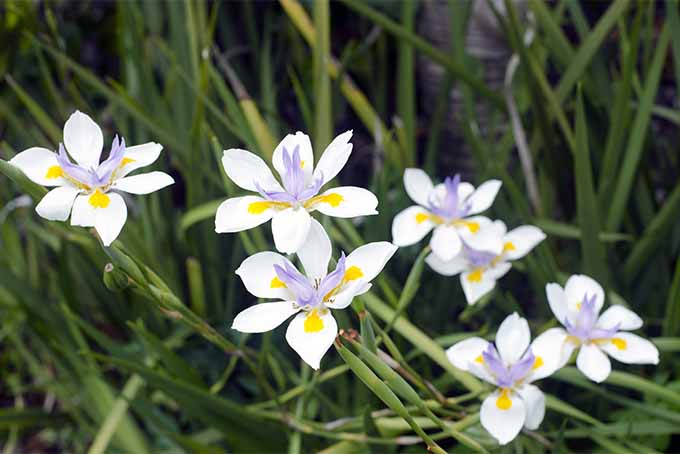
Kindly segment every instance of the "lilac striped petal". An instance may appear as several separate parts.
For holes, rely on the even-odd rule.
[[[111,178],[115,170],[118,169],[124,157],[126,147],[124,138],[118,139],[117,135],[113,139],[111,150],[107,159],[99,165],[96,172],[96,176],[98,180],[99,185],[105,185],[111,182]]]
[[[59,165],[66,174],[73,179],[85,185],[94,186],[92,176],[90,172],[71,162],[62,143],[59,143],[59,152],[56,158]]]

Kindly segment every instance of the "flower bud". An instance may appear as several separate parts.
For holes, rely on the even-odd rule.
[[[106,263],[103,274],[103,279],[104,283],[108,290],[115,292],[119,292],[126,289],[130,284],[130,279],[126,273],[121,269],[119,267],[115,267],[112,263]]]

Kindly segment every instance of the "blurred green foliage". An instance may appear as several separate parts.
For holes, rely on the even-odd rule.
[[[627,304],[645,319],[644,334],[653,338],[663,355],[659,367],[622,366],[603,386],[593,386],[568,367],[542,385],[549,395],[547,416],[538,432],[522,434],[508,451],[570,451],[647,452],[673,450],[680,432],[680,232],[679,133],[680,21],[677,1],[601,3],[528,0],[529,21],[507,1],[501,18],[503,34],[520,61],[508,92],[516,106],[532,162],[528,175],[514,148],[519,130],[510,122],[507,96],[488,87],[474,58],[459,44],[448,51],[435,48],[417,34],[418,2],[253,2],[147,1],[87,2],[6,0],[0,6],[0,154],[4,161],[31,145],[56,149],[64,122],[75,108],[87,112],[103,127],[108,141],[118,132],[131,144],[155,140],[166,147],[157,166],[173,174],[178,183],[152,196],[135,198],[120,241],[106,252],[88,230],[40,219],[20,195],[39,197],[44,192],[0,161],[0,365],[0,435],[6,452],[57,450],[81,452],[422,452],[422,438],[451,452],[499,449],[478,423],[479,398],[486,388],[448,363],[442,349],[470,334],[490,335],[509,311],[518,311],[530,320],[534,336],[553,324],[543,291],[546,282],[562,282],[571,273],[589,272],[606,283],[610,301]],[[409,204],[401,182],[405,166],[425,166],[440,178],[457,171],[441,163],[451,151],[441,137],[447,105],[425,117],[416,70],[425,59],[441,67],[464,98],[457,119],[473,158],[476,183],[492,177],[504,180],[503,188],[491,214],[512,226],[533,222],[550,237],[501,282],[497,291],[473,307],[467,307],[457,279],[445,278],[423,268],[417,247],[400,249],[370,292],[339,317],[340,328],[361,332],[361,343],[327,353],[319,372],[313,372],[285,345],[283,329],[253,337],[229,330],[234,314],[255,302],[232,273],[248,254],[273,248],[268,226],[236,235],[215,235],[212,221],[219,202],[238,191],[220,169],[222,149],[241,146],[268,157],[285,132],[309,131],[317,150],[338,132],[354,128],[354,153],[340,181],[370,188],[378,195],[380,215],[359,223],[324,219],[336,245],[347,252],[363,242],[389,239],[392,216]],[[451,39],[460,36],[471,4],[452,0]],[[493,134],[476,128],[475,103],[490,104]],[[396,376],[375,354],[377,347],[399,365]],[[541,200],[533,204],[526,191],[532,177]],[[532,42],[523,45],[528,27],[535,33]]]

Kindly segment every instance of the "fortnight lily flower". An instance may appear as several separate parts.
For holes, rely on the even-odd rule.
[[[225,150],[222,162],[225,172],[235,184],[244,189],[257,192],[259,196],[250,195],[228,199],[219,206],[215,219],[216,233],[227,233],[243,231],[272,220],[272,231],[276,248],[282,253],[295,253],[306,239],[311,223],[309,212],[316,210],[329,216],[345,218],[377,214],[377,198],[369,190],[350,186],[333,188],[319,194],[321,187],[335,177],[344,166],[352,150],[352,145],[349,141],[353,131],[347,131],[337,137],[328,145],[315,168],[310,138],[301,132],[287,135],[275,149],[272,157],[273,165],[281,177],[283,185],[279,183],[263,160],[249,151],[238,149]]]
[[[452,276],[460,273],[460,282],[469,305],[476,303],[480,298],[495,288],[496,282],[508,272],[512,266],[511,262],[525,256],[539,243],[547,237],[538,227],[527,225],[518,227],[508,232],[505,224],[498,220],[486,228],[490,229],[487,246],[492,250],[477,250],[470,247],[463,240],[463,247],[461,253],[449,261],[444,261],[435,254],[428,255],[426,261],[430,267],[440,274],[447,276]]]
[[[494,344],[478,337],[474,337],[458,342],[447,350],[447,356],[454,366],[494,385],[498,388],[483,401],[480,413],[481,425],[501,444],[506,444],[514,439],[523,427],[532,430],[537,429],[544,418],[545,410],[545,398],[540,389],[531,383],[554,373],[558,366],[559,356],[550,350],[551,345],[537,338],[530,346],[530,332],[527,320],[514,313],[504,319],[497,332]]]
[[[488,218],[481,216],[473,216],[486,210],[491,206],[501,185],[499,180],[489,180],[476,189],[469,183],[460,181],[460,176],[447,177],[444,183],[435,186],[425,172],[419,169],[411,168],[404,172],[404,184],[409,197],[418,204],[401,211],[394,219],[392,227],[393,243],[399,247],[415,244],[434,229],[430,243],[433,253],[444,261],[452,260],[463,249],[463,241],[469,246],[478,250],[489,250],[488,238],[482,233],[491,222]]]
[[[334,270],[328,273],[328,266],[331,256],[331,242],[323,228],[316,220],[312,219],[308,238],[297,254],[304,268],[306,275],[301,274],[287,258],[274,252],[260,252],[246,259],[236,271],[249,292],[259,298],[278,299],[282,301],[257,304],[237,314],[231,328],[244,333],[260,333],[275,329],[291,316],[297,314],[290,323],[286,332],[286,339],[289,344],[311,368],[318,369],[322,357],[331,346],[338,332],[337,324],[331,313],[331,309],[336,310],[344,309],[351,304],[353,298],[368,291],[371,286],[370,281],[378,275],[397,248],[389,242],[375,242],[359,247],[347,256],[341,255]]]
[[[163,146],[152,142],[127,148],[124,139],[114,138],[108,158],[100,163],[100,157],[103,147],[103,135],[99,126],[86,114],[77,111],[69,117],[64,127],[64,143],[59,145],[59,154],[40,147],[30,148],[16,155],[10,162],[24,172],[29,179],[38,184],[55,188],[46,194],[36,207],[36,212],[42,217],[49,220],[66,221],[71,215],[71,225],[95,228],[105,246],[109,246],[118,236],[127,219],[127,207],[119,192],[135,194],[146,194],[154,192],[174,183],[174,179],[165,173],[157,171],[127,177],[132,171],[151,164],[157,159]]]
[[[559,354],[561,363],[560,367],[567,363],[574,350],[579,349],[576,364],[579,370],[592,381],[603,382],[611,372],[611,364],[608,355],[619,361],[630,364],[659,364],[659,352],[652,342],[626,331],[638,329],[643,325],[642,319],[632,311],[621,305],[612,305],[598,317],[604,302],[605,295],[601,286],[593,279],[584,275],[573,275],[568,280],[564,288],[554,283],[547,284],[546,292],[550,307],[555,316],[566,329],[558,328],[551,328],[539,336],[552,346],[553,350]]]

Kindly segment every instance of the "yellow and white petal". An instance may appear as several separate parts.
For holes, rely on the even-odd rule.
[[[569,311],[567,305],[567,300],[565,291],[559,284],[553,283],[546,284],[546,295],[550,307],[557,320],[564,325],[567,319],[572,320],[569,316]]]
[[[297,252],[307,238],[311,225],[311,218],[308,212],[303,208],[288,208],[276,213],[272,220],[272,232],[275,244],[277,250],[284,253],[291,254]]]
[[[448,225],[440,225],[435,228],[430,241],[430,245],[434,254],[438,256],[441,260],[446,261],[451,260],[461,252],[462,248],[462,243],[457,230],[455,227]]]
[[[120,165],[119,169],[116,173],[117,178],[121,178],[138,169],[152,164],[157,160],[163,148],[161,144],[153,142],[149,142],[143,144],[127,147],[125,151],[123,160]]]
[[[308,235],[302,246],[297,251],[297,255],[301,262],[307,277],[313,280],[319,280],[326,276],[328,272],[328,265],[331,257],[332,249],[330,238],[321,224],[315,219],[311,218],[311,223]]]
[[[35,208],[36,212],[43,218],[54,221],[64,221],[68,219],[76,197],[80,192],[77,188],[70,186],[63,186],[52,189],[44,196]]]
[[[299,313],[291,322],[288,327],[286,334],[286,339],[289,344],[309,366],[316,370],[319,370],[321,358],[332,345],[337,335],[338,330],[336,322],[332,315],[330,310],[326,309],[318,310],[312,310],[308,312]]]
[[[285,172],[285,167],[283,163],[283,153],[284,147],[292,158],[296,146],[299,148],[301,163],[305,177],[305,182],[308,183],[311,181],[314,167],[314,160],[311,142],[309,136],[299,131],[294,134],[288,134],[279,144],[275,149],[272,156],[272,162],[274,167],[283,179]]]
[[[393,221],[392,228],[393,244],[399,247],[408,246],[416,243],[423,239],[432,229],[436,225],[432,220],[432,215],[425,209],[419,206],[415,205],[402,211],[396,215]]]
[[[524,385],[517,390],[523,402],[526,409],[526,419],[523,426],[530,430],[535,430],[539,427],[545,416],[545,396],[536,385]]]
[[[246,230],[255,227],[264,223],[271,219],[280,209],[288,207],[288,204],[277,203],[268,201],[261,197],[255,196],[244,196],[227,199],[218,207],[215,220],[215,231],[218,233],[231,233]]]
[[[294,295],[278,277],[273,265],[278,265],[282,267],[286,264],[293,266],[291,262],[283,256],[275,252],[265,251],[253,255],[245,259],[235,272],[241,279],[248,292],[259,298],[273,298],[286,300],[290,300],[294,299]]]
[[[353,145],[349,142],[353,133],[351,129],[334,138],[332,142],[327,146],[320,158],[313,172],[313,180],[323,178],[323,184],[333,179],[342,169],[345,165],[352,151]]]
[[[606,354],[597,346],[591,343],[587,343],[582,345],[577,357],[577,367],[586,377],[595,382],[599,383],[605,380],[611,372],[611,364]]]
[[[69,154],[77,163],[86,168],[95,168],[99,165],[101,153],[103,148],[103,135],[99,126],[86,114],[76,110],[65,123],[63,134],[65,148]]]
[[[12,158],[9,163],[17,167],[33,182],[43,186],[62,186],[68,184],[67,180],[63,178],[64,172],[58,164],[55,153],[45,148],[37,147],[33,147],[19,153]]]
[[[519,395],[507,389],[497,390],[486,398],[483,402],[480,411],[480,421],[483,427],[497,440],[499,444],[504,445],[515,439],[524,425],[526,418],[526,407],[523,401]]]
[[[600,315],[596,324],[597,328],[610,329],[617,327],[618,330],[622,330],[629,331],[638,329],[643,326],[643,321],[639,316],[629,309],[621,305],[612,305]]]
[[[349,254],[346,259],[346,267],[345,280],[348,282],[359,280],[366,282],[370,282],[380,273],[396,251],[397,247],[389,242],[383,241],[381,242],[373,242],[359,247]]]
[[[470,337],[470,338],[457,342],[446,350],[446,354],[448,359],[455,367],[464,371],[469,371],[471,363],[476,362],[479,364],[483,364],[483,359],[482,354],[488,347],[490,343],[485,339],[478,337]]]
[[[73,205],[70,222],[72,226],[90,227],[94,227],[95,223],[95,215],[96,207],[89,203],[90,194],[82,194],[77,196]]]
[[[371,285],[361,281],[355,281],[342,285],[337,293],[333,294],[325,304],[329,308],[336,310],[344,309],[352,303],[354,297],[364,293],[370,289]]]
[[[659,360],[659,352],[655,345],[650,341],[632,333],[622,332],[618,332],[611,340],[603,342],[599,344],[602,349],[612,357],[621,362],[629,364],[658,364]]]
[[[268,165],[258,156],[246,150],[240,149],[230,149],[224,151],[222,159],[222,164],[226,173],[233,182],[238,186],[249,191],[258,192],[256,183],[266,191],[283,191],[283,189],[272,173]]]
[[[318,196],[314,197],[310,209],[315,209],[326,215],[335,217],[346,218],[351,218],[378,214],[377,209],[378,201],[375,195],[371,192],[363,188],[347,186],[330,189]]]
[[[127,219],[127,207],[122,197],[118,194],[110,192],[109,193],[97,195],[90,195],[88,202],[99,206],[95,210],[95,219],[94,226],[101,239],[104,246],[108,247],[119,235]]]
[[[466,200],[466,203],[470,205],[469,214],[478,214],[488,209],[493,203],[502,184],[501,180],[489,180],[480,185]]]
[[[424,207],[429,206],[429,199],[430,195],[433,190],[433,184],[430,178],[423,170],[415,168],[407,168],[404,173],[404,178],[403,176],[405,190],[411,199],[417,204]]]
[[[447,261],[444,261],[435,254],[431,253],[426,258],[426,263],[436,272],[445,276],[453,276],[467,270],[469,265],[468,261],[465,259],[464,254],[459,254],[452,259]]]
[[[475,250],[491,252],[499,255],[503,249],[503,236],[499,225],[492,222],[489,218],[482,216],[473,216],[456,222],[455,225],[459,235],[466,245]]]
[[[591,298],[595,295],[595,305],[596,313],[599,313],[604,303],[605,294],[603,289],[600,284],[590,277],[585,275],[573,275],[568,279],[564,289],[566,296],[567,307],[570,311],[577,312],[582,304],[585,295]]]
[[[501,358],[506,365],[512,365],[520,360],[529,346],[530,340],[530,330],[527,320],[521,317],[516,312],[506,317],[499,327],[495,339],[495,344]]]
[[[163,172],[157,171],[121,178],[115,181],[112,187],[117,190],[133,194],[148,194],[157,191],[174,183],[174,179],[169,175]]]
[[[568,361],[575,347],[575,344],[567,341],[568,334],[563,328],[550,328],[535,338],[531,345],[531,351],[536,356],[529,381],[537,380],[551,375],[557,370],[565,365]]]
[[[495,288],[496,280],[485,268],[475,268],[471,270],[463,272],[460,276],[460,280],[468,305],[473,305],[481,298]]]
[[[537,227],[529,225],[526,225],[515,228],[506,234],[503,243],[503,249],[505,258],[512,260],[516,260],[523,257],[527,254],[542,241],[546,238],[545,233]]]
[[[296,305],[294,301],[283,301],[279,302],[273,302],[256,304],[242,311],[234,318],[231,328],[237,331],[245,333],[261,333],[273,330],[280,325],[291,316],[300,311],[300,308]]]

